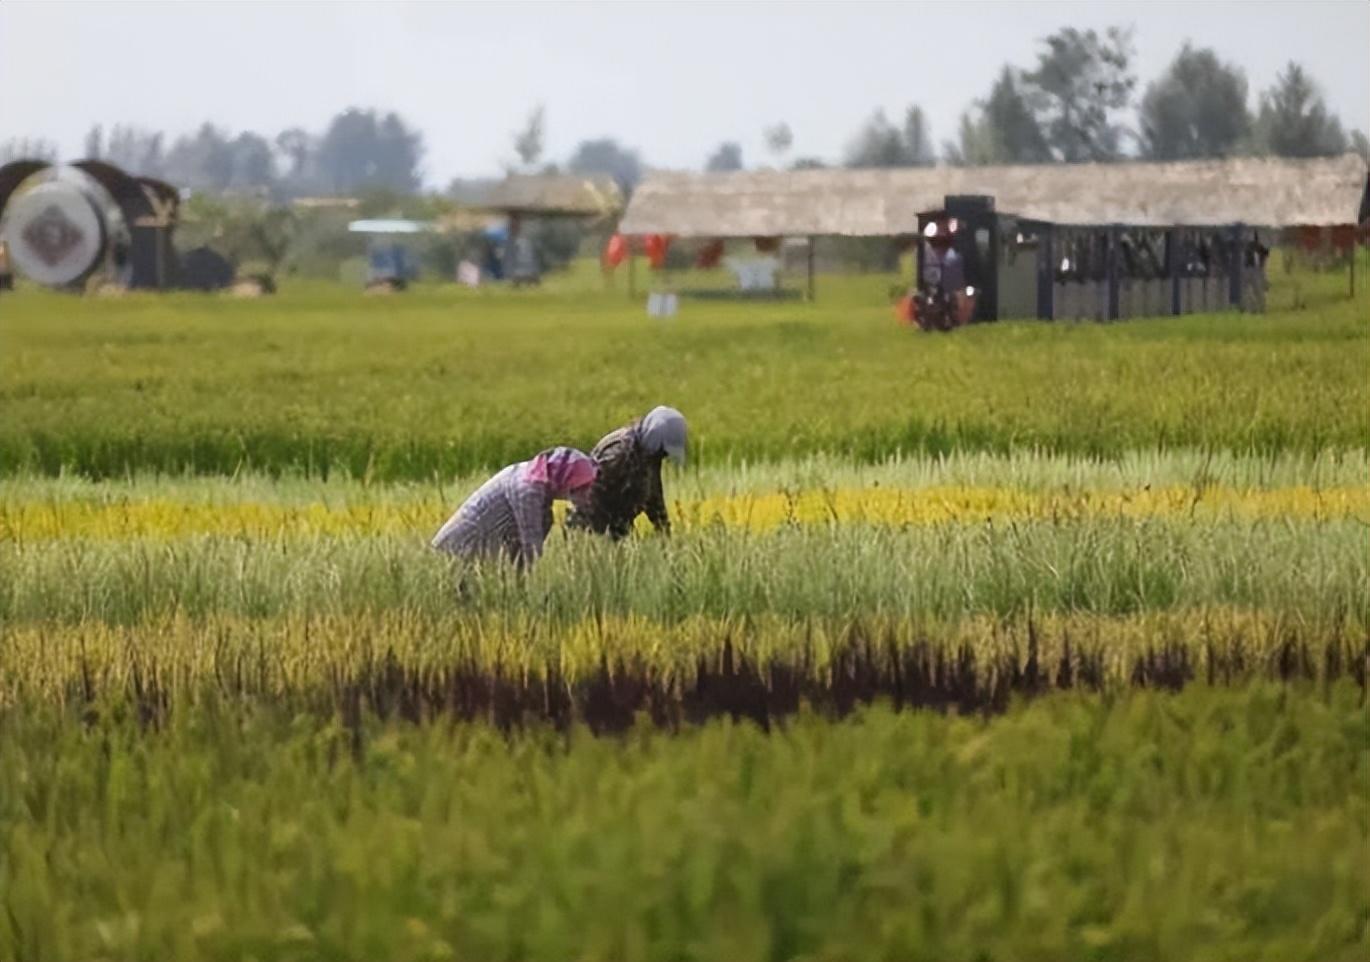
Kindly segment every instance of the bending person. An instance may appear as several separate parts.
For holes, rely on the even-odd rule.
[[[595,462],[583,452],[567,447],[557,447],[542,452],[532,459],[505,467],[469,496],[433,538],[431,544],[437,550],[463,558],[505,558],[524,568],[537,561],[552,525],[552,502],[557,499],[582,500],[598,473]]]
[[[687,427],[685,418],[674,408],[658,406],[644,417],[614,431],[602,438],[591,454],[598,467],[598,475],[584,507],[578,506],[568,521],[568,526],[587,529],[619,539],[629,534],[637,515],[645,513],[658,532],[669,533],[670,525],[661,482],[661,464],[668,457],[682,465],[686,459]]]

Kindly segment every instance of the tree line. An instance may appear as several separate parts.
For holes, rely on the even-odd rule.
[[[902,131],[877,113],[853,140],[845,159],[851,166],[914,166],[942,161],[954,165],[1027,164],[1062,162],[1114,162],[1127,159],[1166,161],[1251,156],[1313,157],[1338,155],[1352,149],[1370,159],[1370,142],[1360,130],[1347,131],[1327,106],[1320,90],[1304,66],[1291,61],[1252,106],[1245,72],[1210,49],[1186,43],[1163,73],[1138,94],[1131,31],[1115,28],[1101,32],[1066,28],[1042,40],[1036,63],[1026,69],[1004,64],[984,97],[976,100],[961,116],[955,136],[943,142],[939,156],[932,151],[921,108],[910,106]],[[1135,124],[1128,123],[1130,109],[1136,107]]]
[[[422,134],[407,124],[397,113],[349,108],[336,115],[319,135],[295,126],[270,137],[249,130],[234,135],[207,121],[194,132],[171,140],[162,133],[119,123],[107,130],[100,125],[93,126],[84,139],[82,157],[106,160],[139,175],[159,177],[180,187],[207,192],[263,192],[279,197],[351,193],[364,188],[410,193],[422,189],[420,162],[424,150]],[[29,140],[13,142],[0,149],[0,157],[21,155],[56,160],[57,150],[51,143]]]
[[[1102,32],[1065,28],[1043,39],[1034,65],[1001,67],[986,94],[964,110],[954,135],[935,145],[923,108],[910,105],[898,124],[878,110],[863,123],[849,141],[840,163],[853,167],[1111,162],[1133,158],[1164,161],[1255,155],[1294,157],[1330,156],[1354,149],[1370,159],[1370,142],[1361,130],[1347,130],[1326,104],[1318,85],[1303,66],[1291,61],[1253,104],[1245,72],[1210,49],[1186,43],[1161,75],[1140,89],[1131,32],[1116,27]],[[210,123],[177,138],[128,125],[94,126],[86,136],[83,154],[202,193],[253,193],[276,200],[309,195],[415,194],[423,188],[424,136],[396,113],[351,107],[335,115],[319,134],[295,126],[271,136],[248,131],[233,134]],[[648,167],[640,152],[608,136],[582,141],[562,163],[544,161],[546,115],[538,106],[511,139],[515,157],[505,164],[506,171],[579,173],[612,177],[629,193]],[[809,155],[790,159],[796,136],[783,121],[762,131],[770,166],[802,170],[829,165]],[[20,156],[56,160],[56,146],[42,139],[19,139],[0,145],[0,162]],[[711,172],[745,168],[741,144],[727,140],[705,155],[702,166]],[[448,188],[449,195],[459,198],[483,182],[456,180]]]

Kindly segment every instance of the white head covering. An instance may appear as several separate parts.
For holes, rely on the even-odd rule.
[[[650,411],[642,420],[639,429],[639,436],[645,449],[651,453],[664,452],[674,461],[680,464],[685,462],[687,439],[687,424],[682,414],[674,408],[659,406]]]

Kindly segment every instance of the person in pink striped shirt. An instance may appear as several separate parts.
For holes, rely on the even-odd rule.
[[[583,507],[598,471],[595,461],[581,451],[567,447],[555,447],[542,452],[532,459],[505,467],[470,495],[434,536],[431,543],[436,550],[461,558],[499,558],[511,561],[520,569],[527,568],[540,557],[544,542],[552,527],[552,501],[563,498]]]

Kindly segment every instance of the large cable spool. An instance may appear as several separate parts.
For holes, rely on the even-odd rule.
[[[38,284],[63,290],[81,290],[94,281],[115,286],[161,289],[173,286],[175,262],[169,241],[176,222],[179,199],[174,189],[156,180],[132,177],[104,161],[84,160],[68,165],[53,165],[43,160],[16,161],[0,166],[0,234],[11,270]]]
[[[98,188],[85,185],[74,179],[54,179],[39,184],[18,195],[6,206],[3,231],[11,262],[18,272],[38,283],[53,287],[77,287],[101,265],[109,234],[104,206],[95,192]]]

